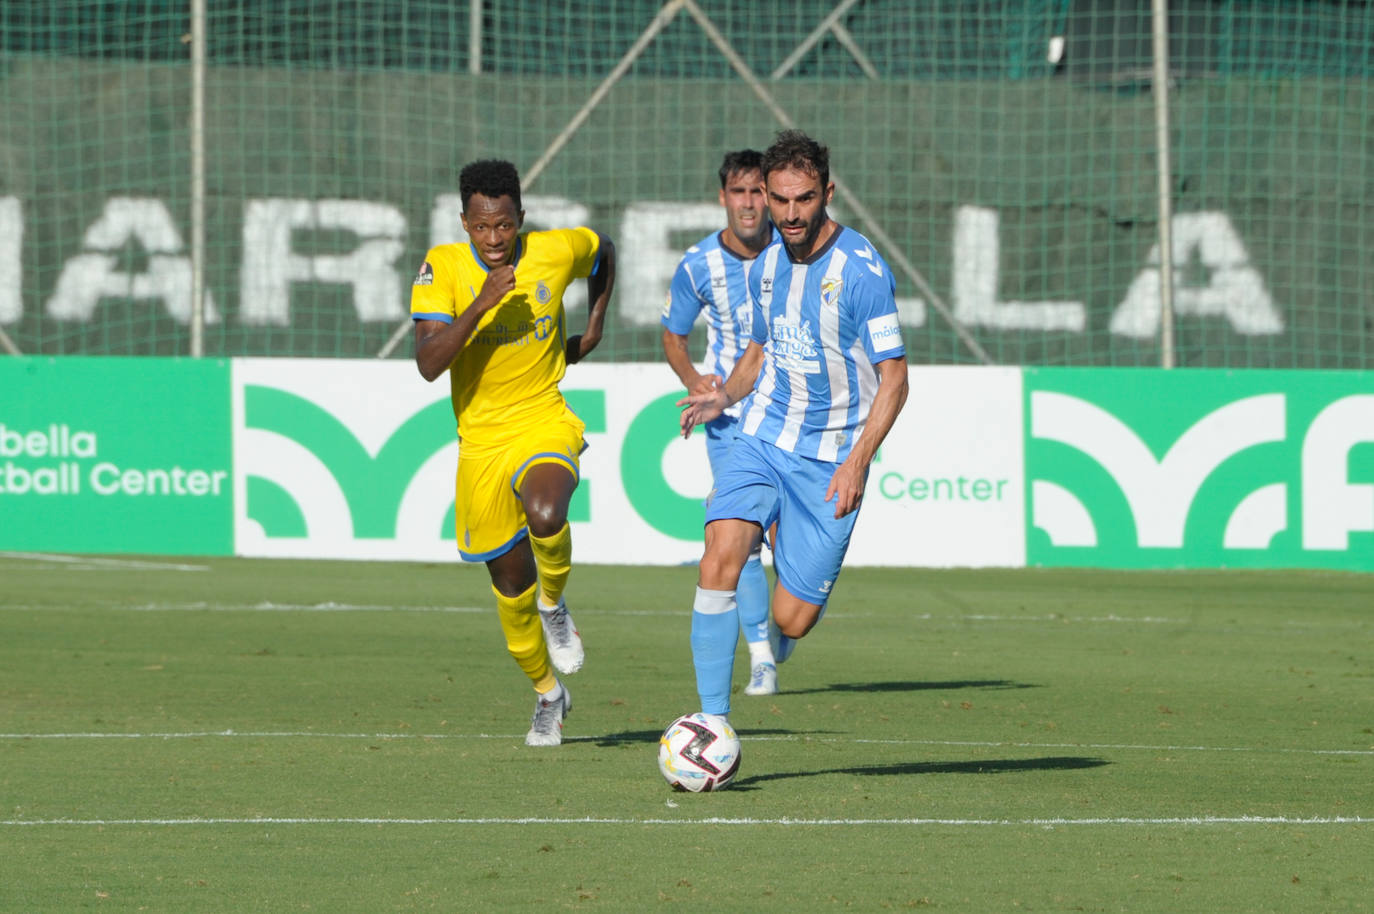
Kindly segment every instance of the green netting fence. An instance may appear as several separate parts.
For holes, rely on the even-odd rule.
[[[721,224],[714,173],[725,149],[766,145],[784,124],[799,126],[828,145],[841,187],[834,214],[873,238],[894,268],[911,360],[938,363],[1160,365],[1162,261],[1169,260],[1177,365],[1363,368],[1374,366],[1374,112],[1374,10],[1355,0],[1171,0],[1168,6],[1170,256],[1161,258],[1150,3],[1139,0],[619,0],[557,3],[466,0],[205,0],[203,258],[194,258],[192,3],[188,0],[6,0],[0,21],[0,345],[28,354],[189,354],[194,290],[203,286],[205,355],[405,357],[409,280],[430,244],[460,239],[455,175],[466,160],[509,157],[524,173],[530,225],[590,224],[616,238],[622,269],[601,360],[659,359],[657,315],[682,248]]]

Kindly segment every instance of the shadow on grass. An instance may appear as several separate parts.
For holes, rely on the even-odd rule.
[[[861,776],[895,776],[949,774],[1000,774],[1020,772],[1079,770],[1104,766],[1112,763],[1104,759],[1070,756],[957,762],[915,762],[887,765],[861,766],[753,775],[736,780],[730,789],[747,788],[771,781],[835,774]]]
[[[841,692],[884,693],[910,692],[936,690],[955,690],[970,689],[1003,690],[1039,688],[1039,685],[1003,680],[956,680],[952,681],[902,681],[839,683],[808,689],[784,689],[781,694],[786,695],[794,695]]]
[[[564,736],[563,743],[593,743],[599,747],[614,747],[628,744],[645,743],[657,744],[662,734],[663,730],[633,730],[594,736],[579,737],[575,736]],[[762,728],[755,727],[742,731],[740,735],[745,739],[769,736],[803,737],[812,736],[822,737],[835,735],[834,731],[821,731],[817,730],[801,731],[792,729]]]

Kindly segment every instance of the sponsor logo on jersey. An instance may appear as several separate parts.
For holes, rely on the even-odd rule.
[[[432,285],[434,276],[432,267],[426,260],[421,266],[413,283],[414,286],[428,286]]]
[[[821,370],[815,341],[809,321],[803,321],[800,325],[788,322],[784,317],[774,317],[771,338],[773,353],[779,365],[786,370],[807,373],[817,373]]]
[[[902,345],[902,335],[897,314],[893,313],[868,320],[867,325],[871,344],[875,352],[883,352],[897,348]]]

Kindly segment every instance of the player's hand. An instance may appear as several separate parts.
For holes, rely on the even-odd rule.
[[[508,294],[516,288],[514,265],[504,264],[489,271],[481,290],[474,303],[485,310],[495,307]]]
[[[866,482],[866,473],[846,461],[833,474],[825,496],[825,501],[829,502],[833,497],[836,501],[834,518],[839,519],[858,509],[861,503]]]
[[[724,384],[724,379],[717,375],[711,374],[702,374],[689,386],[688,391],[691,395],[708,394],[718,388],[723,388]]]
[[[722,385],[704,393],[692,394],[678,401],[676,405],[683,408],[680,419],[680,425],[683,437],[688,437],[695,426],[709,422],[721,415],[728,405],[728,398]]]

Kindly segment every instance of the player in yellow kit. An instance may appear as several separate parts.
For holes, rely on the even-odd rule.
[[[584,425],[570,410],[558,387],[567,366],[589,354],[600,341],[615,274],[615,253],[611,239],[587,228],[524,232],[518,172],[510,162],[483,159],[465,166],[460,173],[461,219],[470,241],[431,248],[413,284],[411,307],[415,328],[415,358],[422,377],[431,382],[449,370],[460,448],[456,484],[456,526],[461,558],[486,563],[509,651],[536,688],[536,705],[526,744],[558,746],[571,697],[550,666],[567,675],[581,668],[585,652],[562,595],[571,569],[571,537],[567,518],[570,500],[578,482]],[[563,296],[571,281],[587,278],[590,304],[587,328],[582,335],[566,336]]]

